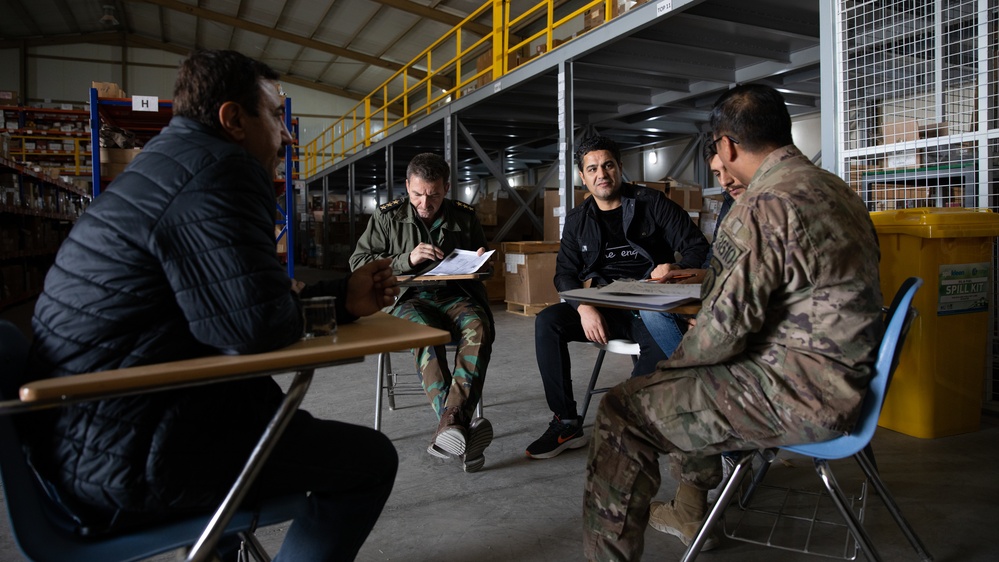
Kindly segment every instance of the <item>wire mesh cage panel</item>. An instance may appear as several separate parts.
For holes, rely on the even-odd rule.
[[[839,170],[872,212],[923,207],[999,208],[999,146],[999,0],[942,0],[919,2],[908,0],[840,0],[835,9],[835,56]],[[999,409],[999,370],[993,358],[999,356],[999,326],[992,306],[990,326],[992,346],[988,367],[986,403],[990,409]],[[993,256],[991,298],[995,305],[996,260]]]

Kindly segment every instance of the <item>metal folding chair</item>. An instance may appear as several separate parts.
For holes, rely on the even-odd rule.
[[[582,410],[580,414],[581,419],[585,421],[586,414],[593,395],[607,392],[611,387],[595,388],[596,382],[600,372],[607,352],[631,356],[633,365],[638,361],[640,350],[640,345],[633,341],[625,339],[612,339],[605,345],[593,342],[591,344],[600,350],[593,368],[584,401]]]
[[[12,532],[19,548],[28,559],[46,562],[75,562],[80,560],[129,561],[146,559],[157,554],[195,545],[214,516],[210,513],[107,536],[82,536],[65,510],[50,497],[28,464],[23,452],[21,439],[15,427],[13,416],[0,414],[0,473]],[[225,528],[224,535],[238,534],[242,538],[244,551],[260,562],[267,562],[271,559],[253,535],[256,528],[292,520],[306,508],[307,495],[303,493],[284,496],[265,501],[258,509],[239,509]],[[0,320],[0,362],[4,367],[0,396],[4,401],[15,399],[27,358],[28,342],[18,328],[9,322]]]
[[[387,399],[389,410],[396,410],[395,396],[412,395],[426,396],[418,372],[405,373],[395,371],[392,366],[391,355],[388,351],[378,354],[376,369],[376,387],[374,419],[374,429],[380,431],[381,427],[383,395]],[[476,406],[476,417],[483,417],[483,400],[481,396]],[[456,351],[456,342],[452,342],[446,345],[447,354],[450,355]],[[416,381],[400,381],[400,377],[415,377]]]
[[[829,441],[781,447],[786,450],[813,458],[815,469],[836,509],[842,516],[857,548],[871,561],[881,561],[880,557],[872,541],[836,480],[828,460],[853,457],[922,561],[931,561],[932,557],[906,520],[881,478],[869,455],[865,452],[874,434],[890,380],[896,367],[909,327],[917,312],[910,306],[914,295],[923,282],[920,278],[913,277],[903,282],[888,312],[886,329],[880,345],[873,374],[854,430],[850,433]],[[764,455],[763,468],[754,476],[753,484],[742,497],[744,505],[752,500],[752,494],[765,475],[770,462],[775,458],[775,450],[761,451],[740,451],[730,457],[733,466],[730,476],[725,482],[722,491],[687,550],[682,560],[688,562],[696,558],[707,538],[735,496],[741,482],[752,466],[752,460],[756,454]],[[778,510],[772,514],[776,523],[785,514]],[[811,533],[815,520],[805,525]]]

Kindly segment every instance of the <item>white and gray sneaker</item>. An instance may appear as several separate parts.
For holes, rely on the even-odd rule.
[[[444,459],[448,459],[452,457],[449,454],[437,447],[433,439],[428,446],[427,451],[429,454],[437,458]]]
[[[486,419],[481,417],[475,419],[469,424],[468,431],[469,438],[465,453],[462,457],[464,471],[470,473],[480,471],[484,465],[485,460],[483,452],[490,445],[493,438],[493,429],[491,423]]]
[[[468,424],[464,413],[459,406],[450,406],[445,408],[441,415],[438,427],[433,440],[434,448],[448,455],[455,456],[465,455],[468,444]]]

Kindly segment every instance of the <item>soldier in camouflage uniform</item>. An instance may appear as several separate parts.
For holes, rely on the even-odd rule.
[[[428,448],[429,453],[440,458],[461,457],[465,472],[479,471],[484,463],[483,451],[492,441],[492,425],[483,418],[471,419],[481,395],[494,337],[493,321],[484,285],[477,280],[447,282],[442,286],[405,287],[392,311],[395,316],[450,331],[457,346],[454,371],[448,369],[445,345],[414,349],[416,364],[424,389],[439,420],[438,428]],[[450,168],[441,156],[423,152],[412,159],[407,170],[407,196],[381,205],[378,213],[371,218],[350,259],[352,270],[379,258],[391,258],[393,271],[398,275],[418,273],[456,249],[487,251],[485,235],[472,207],[462,202],[444,198],[449,188]]]
[[[645,522],[690,544],[705,515],[707,491],[718,485],[722,476],[720,453],[826,440],[840,435],[854,425],[883,330],[879,284],[879,252],[875,231],[863,203],[841,179],[811,164],[791,142],[791,121],[781,95],[769,87],[750,85],[731,89],[716,102],[711,119],[718,152],[729,172],[748,187],[723,222],[702,291],[703,307],[675,354],[648,376],[633,378],[610,391],[599,406],[588,463],[584,502],[585,555],[592,560],[632,560],[641,557]],[[669,455],[672,473],[680,485],[673,502],[649,504],[660,486],[659,455]],[[705,548],[718,544],[713,536]]]

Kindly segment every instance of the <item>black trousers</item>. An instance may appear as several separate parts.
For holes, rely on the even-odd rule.
[[[570,356],[568,348],[568,342],[588,342],[582,327],[580,316],[574,307],[566,302],[547,307],[537,315],[535,325],[536,355],[548,405],[552,412],[564,420],[571,420],[579,416],[572,389]],[[640,357],[632,372],[632,376],[649,374],[655,371],[658,362],[667,357],[647,329],[636,311],[612,308],[597,308],[605,319],[610,339],[630,339],[640,345]]]
[[[275,561],[332,561],[353,560],[378,518],[394,484],[398,463],[395,447],[385,435],[370,428],[335,421],[317,419],[301,409],[296,414],[265,465],[255,485],[253,497],[276,496],[299,491],[310,491],[308,511],[296,518],[290,527]]]

